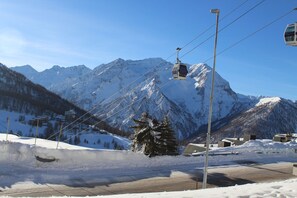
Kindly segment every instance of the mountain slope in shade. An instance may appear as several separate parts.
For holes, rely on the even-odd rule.
[[[86,125],[92,125],[96,123],[99,128],[104,129],[110,132],[122,133],[119,131],[109,126],[109,125],[90,114],[58,95],[49,91],[40,85],[34,83],[29,80],[23,75],[8,68],[4,65],[0,63],[0,109],[3,110],[17,112],[27,114],[25,115],[43,116],[48,115],[46,116],[53,117],[59,115],[64,115],[66,111],[73,110],[76,114],[77,117],[85,116],[78,121],[82,121]],[[87,121],[83,121],[85,117],[89,118]]]
[[[43,112],[47,110],[55,113],[62,114],[66,111],[72,108],[76,109],[78,111],[83,112],[83,111],[69,102],[57,95],[48,91],[43,87],[37,84],[33,83],[21,74],[16,72],[9,69],[5,66],[1,64],[0,67],[0,76],[1,74],[0,82],[1,100],[1,104],[2,109],[6,109],[11,110],[18,112],[24,112],[31,111],[31,113],[41,114]]]

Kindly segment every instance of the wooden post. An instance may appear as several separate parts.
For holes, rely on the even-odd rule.
[[[36,141],[38,134],[38,129],[39,123],[39,119],[37,119],[36,131],[35,138],[35,144],[33,145],[36,145]]]
[[[8,136],[10,124],[10,117],[7,117],[7,130],[6,137],[6,141],[8,141]]]
[[[59,146],[60,139],[62,132],[63,123],[61,123],[60,131],[57,143],[57,145],[56,149],[58,149],[58,144]]]
[[[297,176],[297,164],[293,164],[293,175]]]

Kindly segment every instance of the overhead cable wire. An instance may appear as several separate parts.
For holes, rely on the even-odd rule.
[[[288,15],[294,11],[296,9],[294,9],[282,15],[276,19],[272,21],[255,31],[238,41],[226,48],[217,54],[218,55],[220,55],[226,51],[234,47],[240,43],[256,34],[261,31],[268,27],[274,23],[280,20]],[[106,118],[105,119],[105,120],[101,120],[100,122],[96,123],[97,124],[104,121],[115,115],[121,112],[127,108],[131,106],[132,106],[132,104],[118,111]],[[161,88],[165,86],[166,84],[170,82],[170,80],[168,80],[164,85],[159,88]],[[204,61],[205,62],[206,62],[214,57],[211,57]],[[265,0],[261,2],[262,4]],[[83,131],[80,133],[84,132],[86,131]],[[139,101],[141,99],[140,97]],[[256,4],[259,5],[261,4]],[[68,140],[71,138],[67,139]],[[255,9],[255,6],[254,7]]]
[[[102,103],[99,103],[95,105],[95,107],[88,111],[84,114],[69,124],[62,128],[63,131],[69,127],[69,126],[73,126],[68,130],[75,128],[75,126],[77,126],[83,122],[79,122],[83,117],[87,115],[98,107]],[[117,93],[125,91],[125,89],[127,89],[136,82],[140,80],[147,75],[155,70],[157,68],[153,68],[138,78],[133,81],[126,87],[121,89],[114,93],[106,99],[104,100],[107,101],[112,97],[116,95]],[[94,118],[94,114],[95,114],[102,110],[100,110],[95,113],[94,113],[84,120],[85,121],[90,120],[88,119]],[[167,62],[163,62],[156,66],[160,68],[158,69],[163,69],[162,64],[167,64]],[[46,139],[48,139],[52,138],[56,135],[60,133],[58,132],[56,132]],[[169,59],[172,56],[170,56],[166,59]],[[164,60],[166,61],[168,60]]]
[[[258,3],[242,14],[234,20],[219,30],[218,32],[221,32],[237,21],[244,16],[266,1],[267,0],[262,0],[262,1]],[[216,35],[215,34],[216,33],[211,34],[210,36],[200,43],[187,52],[182,55],[181,58],[184,57],[202,45]],[[212,27],[215,25],[211,26]]]
[[[98,111],[95,113],[90,113],[93,111],[97,108],[98,108],[101,103],[97,103],[92,109],[87,111],[86,113],[79,117],[78,118],[62,128],[62,130],[64,130],[68,128],[68,127],[76,124],[76,126],[94,117],[94,114],[98,113]],[[139,78],[133,81],[126,87],[116,92],[104,100],[107,101],[118,93],[125,90],[125,89],[130,87],[133,84],[149,73],[155,69],[153,67],[153,69],[144,74]],[[215,25],[212,25],[209,27],[189,42],[185,44],[182,48],[185,48],[212,28]],[[250,0],[247,0],[245,1],[236,7],[227,14],[220,20],[222,20],[230,15],[242,6]],[[207,41],[213,37],[215,35],[213,35],[209,37],[208,38],[193,49],[188,52],[181,57],[181,58],[189,53]],[[90,116],[83,121],[79,122],[83,117],[89,115],[87,114],[91,114]],[[175,55],[175,53],[173,53],[165,59],[165,61],[169,60],[171,57]],[[58,131],[56,134],[54,134],[48,138],[48,139],[59,133]],[[73,128],[67,129],[69,130],[74,128],[75,126],[71,127]],[[266,0],[262,0],[263,3]],[[161,62],[159,66],[161,66],[162,63]],[[242,17],[241,15],[240,18]]]
[[[218,53],[217,52],[217,56],[222,54],[232,48],[236,46],[240,43],[253,36],[259,32],[265,29],[271,25],[285,17],[293,12],[295,10],[292,10],[282,15],[274,20],[270,22],[253,32],[236,42],[231,45],[228,47],[224,49]],[[203,62],[206,62],[212,59],[213,57],[214,56],[210,57]]]
[[[182,49],[186,47],[192,43],[203,35],[207,32],[216,25],[214,24],[212,25],[207,28],[202,32],[195,37],[190,41],[180,48]],[[247,0],[245,1],[236,7],[220,19],[219,21],[221,21],[228,17],[230,15],[242,6],[250,0]]]
[[[184,48],[186,47],[200,37],[212,28],[215,24],[213,24],[201,33],[195,37],[189,42],[185,44],[182,48]],[[221,21],[222,20],[229,16],[230,15],[245,4],[246,3],[250,0],[245,0],[244,2],[237,6],[229,12],[223,17],[222,17]],[[92,111],[96,109],[97,107],[97,105],[95,105],[95,107],[90,110],[85,114],[79,118],[68,125],[62,128],[64,129],[78,121],[79,121],[80,118],[86,115],[87,115],[87,113]],[[165,61],[169,60],[171,57],[175,55],[175,52],[173,53],[165,59]],[[131,86],[133,84],[140,79],[141,78],[137,79],[129,84],[127,87]],[[105,100],[107,100],[115,95],[117,92],[112,95],[113,96],[107,97],[109,98]],[[144,76],[147,74],[142,75]],[[209,40],[211,38],[210,36]],[[149,70],[148,74],[150,72]],[[91,119],[91,116],[90,117]]]
[[[267,0],[262,0],[262,1],[258,3],[254,6],[252,7],[244,13],[238,17],[230,23],[222,28],[221,28],[219,32],[220,32],[227,28],[234,23],[247,14],[251,11],[258,7],[259,6]]]
[[[125,110],[133,105],[133,103],[123,108],[109,116],[101,120],[94,124],[96,125],[101,124],[99,123],[104,122],[108,119],[112,117]],[[74,135],[73,135],[65,140],[65,141],[69,141],[73,136],[76,136],[85,132],[87,132],[86,128],[85,130],[82,131]],[[163,84],[163,85],[159,87],[160,89],[165,87],[170,81],[171,83],[171,80],[168,80],[168,81]],[[140,98],[135,101],[139,101],[143,99],[141,98]]]

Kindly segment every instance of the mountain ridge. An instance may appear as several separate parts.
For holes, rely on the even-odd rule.
[[[49,91],[44,87],[31,81],[22,74],[12,70],[0,63],[0,91],[1,95],[0,100],[0,109],[12,112],[15,112],[26,115],[30,117],[49,117],[57,122],[61,116],[66,116],[66,112],[70,111],[74,111],[77,119],[75,125],[73,122],[73,128],[77,127],[78,123],[82,123],[87,126],[92,125],[96,125],[98,128],[103,129],[112,133],[124,134],[123,132],[116,129],[110,126],[105,122],[94,116],[90,113],[75,105],[55,93]]]
[[[172,64],[160,58],[151,58],[137,61],[130,60],[118,59],[106,64],[102,64],[90,71],[75,78],[66,79],[49,87],[49,89],[73,102],[77,105],[85,109],[91,109],[95,106],[97,108],[95,113],[101,118],[106,120],[112,125],[128,131],[132,118],[138,118],[144,110],[154,117],[168,116],[171,120],[179,138],[184,139],[190,138],[194,135],[199,136],[203,133],[201,128],[207,124],[208,111],[210,92],[212,68],[203,63],[190,66],[188,77],[185,81],[176,81],[172,79],[171,72]],[[214,126],[227,126],[227,124],[221,124],[222,120],[234,119],[242,113],[252,109],[263,97],[246,96],[236,93],[231,89],[230,84],[216,72],[215,77],[213,112],[213,118]],[[111,112],[115,113],[120,112],[113,116]],[[223,129],[220,133],[226,133]]]

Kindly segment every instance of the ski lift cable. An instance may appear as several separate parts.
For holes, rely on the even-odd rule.
[[[181,49],[185,48],[186,47],[197,39],[211,29],[215,24],[213,24],[201,33],[195,37],[191,41],[184,45]],[[228,13],[223,17],[222,18],[220,21],[226,18],[233,13],[238,9],[243,6],[243,5],[249,1],[250,0],[247,0],[245,1],[236,7]],[[165,59],[166,61],[170,59],[171,57],[175,55],[175,52],[169,56]],[[98,107],[95,105],[95,107],[90,110],[90,113],[93,109],[94,110]],[[132,82],[129,86],[133,84],[134,83],[136,82]],[[67,126],[63,127],[65,128],[69,127]],[[140,79],[136,79],[135,81],[139,80]],[[72,121],[75,122],[79,120],[74,120],[76,121]],[[70,125],[73,124],[72,122]],[[209,40],[211,38],[210,36]],[[111,98],[113,95],[110,97]]]
[[[189,42],[182,47],[181,49],[185,48],[186,47],[197,39],[211,29],[214,25],[212,25]],[[98,104],[93,107],[93,108],[83,115],[76,120],[69,124],[64,127],[63,126],[63,130],[73,124],[77,122],[82,117],[86,115],[97,108],[100,105]],[[233,13],[238,9],[243,6],[243,5],[249,1],[250,0],[247,0],[245,1],[236,7],[227,14],[220,20],[222,20],[227,17]],[[170,59],[171,57],[175,55],[175,53],[172,54],[165,59],[166,61]],[[131,86],[133,84],[140,79],[137,79],[131,83],[127,87]],[[114,94],[107,98],[106,100],[110,99],[110,98],[116,94],[115,92]],[[92,116],[91,114],[90,119]],[[211,38],[210,36],[209,40]],[[146,74],[142,75],[145,76],[145,75]]]
[[[247,39],[253,36],[259,32],[265,29],[271,25],[285,17],[290,14],[294,11],[294,9],[284,14],[270,22],[253,32],[236,42],[224,49],[218,53],[217,52],[217,56],[222,54],[230,49],[231,49]],[[212,59],[214,57],[212,56],[210,57],[203,62],[206,62]]]
[[[89,110],[84,114],[69,124],[63,127],[62,130],[64,130],[68,128],[69,126],[73,126],[69,129],[73,129],[76,126],[92,118],[94,115],[91,115],[99,112],[98,110],[96,113],[90,113],[93,111],[101,104],[99,103],[98,103],[94,105],[94,107],[90,110]],[[153,71],[155,69],[151,69],[153,70],[150,70],[139,78],[130,83],[128,86],[123,88],[117,92],[116,92],[107,98],[107,99],[104,100],[107,101],[119,92],[124,90],[139,80],[146,75]],[[182,47],[181,49],[185,48],[186,47],[197,39],[211,29],[214,25],[212,25],[189,42]],[[247,0],[245,1],[236,7],[227,14],[220,20],[222,20],[230,15],[242,6],[250,0]],[[213,34],[212,36],[208,37],[208,38],[193,49],[188,52],[181,57],[181,58],[183,57],[194,50],[195,49],[210,39],[215,35]],[[91,114],[90,116],[81,122],[78,122],[79,120],[89,114]],[[169,60],[171,57],[175,55],[175,53],[173,53],[165,59],[165,61]],[[57,134],[54,134],[53,135],[48,138],[48,139],[53,137],[53,136]],[[262,2],[261,3],[265,1],[266,0],[262,0]],[[238,17],[241,18],[242,16]],[[160,65],[161,66],[162,62]],[[56,133],[58,134],[59,132]]]
[[[237,21],[244,16],[266,1],[267,0],[262,0],[262,1],[258,3],[242,14],[234,20],[219,30],[218,32],[221,32]],[[200,46],[209,40],[216,35],[215,34],[214,32],[213,34],[197,45],[187,52],[182,55],[181,58],[186,56],[187,55],[192,52]],[[213,27],[212,25],[211,27]]]
[[[274,23],[278,21],[288,15],[295,10],[292,10],[288,12],[281,16],[269,23],[262,27],[256,31],[248,35],[242,39],[237,42],[226,48],[217,54],[219,55],[230,49],[234,47],[240,43],[256,34],[264,29],[268,27]],[[113,114],[107,118],[104,119],[106,120],[115,115],[119,113],[132,105],[132,104],[128,106]],[[214,57],[210,57],[210,58],[203,62],[207,62],[209,60],[213,58]],[[166,82],[162,87],[164,87],[169,81],[170,83],[170,80]],[[99,122],[99,123],[103,121],[103,120]],[[260,2],[262,3],[265,1]],[[259,5],[261,4],[256,4]],[[238,20],[237,18],[236,20]],[[255,9],[255,6],[254,7]]]
[[[100,104],[101,103],[97,103],[95,106],[95,107],[88,111],[86,113],[79,117],[75,120],[69,124],[62,128],[63,131],[69,127],[72,126],[72,127],[67,130],[70,130],[74,128],[80,124],[92,118],[94,118],[94,114],[95,114],[101,111],[102,110],[99,110],[92,115],[91,112],[97,108]],[[126,91],[124,90],[128,88],[136,82],[140,80],[142,80],[140,79],[146,76],[144,75],[150,74],[148,73],[154,72],[155,68],[153,68],[143,75],[132,82],[126,87],[125,87],[118,91],[114,93],[105,100],[107,101],[111,98],[118,93],[121,92]],[[88,118],[84,118],[86,119],[82,122],[79,122],[81,118],[89,114],[91,114]],[[49,139],[59,134],[59,132],[55,132],[57,133],[53,133],[50,137],[46,138]],[[161,63],[157,66],[161,67],[158,69],[162,69],[164,68],[160,66],[164,63]],[[168,58],[169,59],[171,56],[168,57]],[[155,72],[157,72],[156,70]]]
[[[214,24],[212,25],[207,28],[202,32],[195,37],[190,41],[187,43],[182,47],[180,48],[183,49],[192,43],[203,35],[215,26],[215,24]],[[242,6],[250,0],[247,0],[245,1],[236,7],[220,19],[219,21],[222,21],[223,20],[233,13]]]
[[[98,113],[100,111],[98,111],[94,113],[90,113],[93,111],[97,108],[98,108],[101,103],[99,101],[98,103],[94,105],[94,107],[90,110],[89,110],[84,114],[79,117],[67,125],[62,128],[62,130],[64,130],[71,126],[73,126],[69,129],[73,129],[76,126],[82,123],[82,122],[78,122],[85,116],[88,116],[88,114],[92,114],[87,118],[85,118],[84,122],[94,117],[94,114]],[[109,99],[110,99],[118,93],[121,92],[123,92],[136,82],[140,80],[142,80],[140,79],[154,70],[154,68],[150,70],[149,71],[133,81],[128,85],[120,90],[114,93],[107,98],[106,97],[105,102],[109,101]],[[55,135],[59,133],[59,132],[53,134],[48,138],[47,139],[54,137]],[[164,61],[166,61],[172,56],[170,56]],[[161,67],[162,62],[160,65],[157,65]]]
[[[123,108],[111,115],[101,120],[94,124],[96,125],[100,124],[100,123],[105,121],[110,118],[125,110],[133,105],[134,104],[131,104]],[[70,137],[65,140],[65,141],[69,141],[71,137],[72,138],[74,136],[76,136],[83,133],[87,131],[86,129],[84,130],[83,130],[75,135],[71,135]],[[165,82],[161,87],[160,85],[160,89],[166,86],[170,81],[169,79],[167,82]],[[135,101],[139,101],[143,99],[141,98],[140,98]]]
[[[244,13],[238,17],[230,23],[222,28],[221,28],[219,32],[220,32],[227,28],[234,23],[247,14],[251,11],[255,9],[255,8],[259,6],[267,0],[262,0],[262,1],[258,3],[252,7]]]
[[[78,126],[78,125],[87,121],[90,119],[94,118],[95,116],[95,112],[93,116],[92,114],[90,112],[97,108],[97,105],[96,108],[92,108],[92,110],[91,110],[78,118],[73,121],[72,122],[61,129],[63,131],[69,131]],[[57,135],[57,134],[61,132],[57,132],[55,133],[54,133],[46,139],[50,139]],[[88,114],[89,113],[91,114],[89,117],[83,118],[84,116]],[[118,100],[117,98],[116,100]],[[110,103],[109,105],[111,105]],[[80,120],[81,119],[83,120]],[[71,128],[68,128],[69,127]]]

